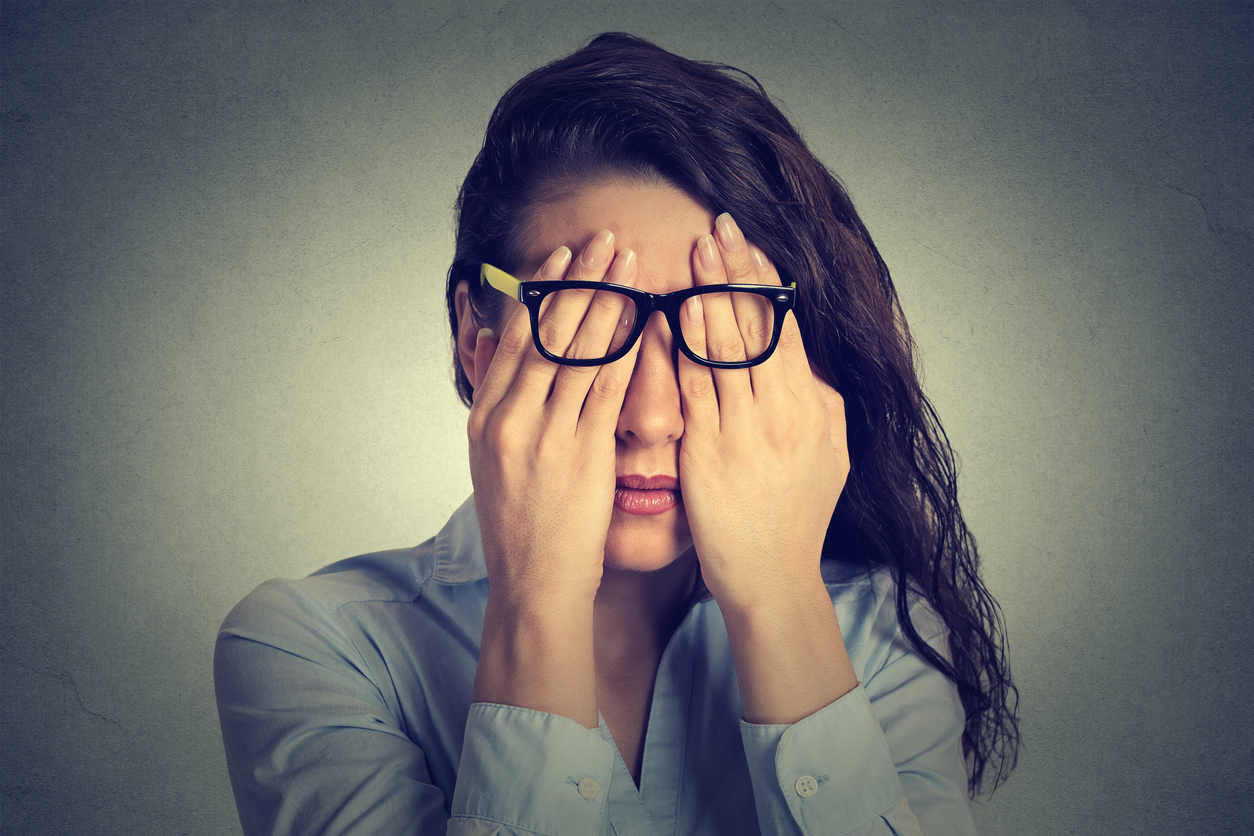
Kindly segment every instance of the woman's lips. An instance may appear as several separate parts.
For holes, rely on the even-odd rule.
[[[679,504],[678,480],[674,477],[662,475],[654,476],[628,475],[617,478],[614,502],[615,508],[629,514],[645,516],[661,514],[674,508]]]

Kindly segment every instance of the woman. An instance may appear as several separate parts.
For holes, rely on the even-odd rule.
[[[924,833],[973,833],[966,795],[1012,766],[1016,728],[996,606],[977,578],[975,549],[957,506],[951,451],[914,374],[910,340],[887,270],[842,189],[750,77],[677,57],[632,36],[610,34],[521,80],[501,99],[460,195],[457,249],[447,292],[459,390],[468,405],[473,496],[438,536],[418,548],[345,560],[303,580],[263,583],[224,622],[215,659],[220,714],[236,799],[246,833]]]

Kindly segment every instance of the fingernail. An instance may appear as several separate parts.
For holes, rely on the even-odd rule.
[[[699,257],[703,267],[712,270],[716,268],[718,264],[715,248],[713,236],[706,234],[701,237],[698,242],[698,247]]]
[[[750,245],[750,250],[756,271],[760,274],[769,272],[770,267],[770,263],[764,252],[755,245]]]
[[[635,267],[636,257],[634,250],[628,249],[620,251],[617,258],[620,266],[620,270],[616,271],[617,275],[615,280],[621,282],[628,278],[632,269]]]
[[[738,228],[728,213],[723,213],[716,218],[715,224],[720,242],[724,248],[729,249],[733,248],[738,243]]]
[[[703,312],[703,307],[699,295],[689,298],[685,303],[685,312],[691,322],[695,323],[701,321]]]
[[[496,338],[493,330],[487,327],[479,329],[476,339],[476,345],[485,338]]]
[[[614,236],[610,230],[604,229],[596,235],[592,241],[585,248],[581,256],[581,262],[587,267],[593,268],[598,267],[607,262],[612,252],[612,247]]]
[[[551,254],[542,267],[540,272],[542,278],[550,280],[560,279],[572,259],[572,252],[565,246],[561,246]]]

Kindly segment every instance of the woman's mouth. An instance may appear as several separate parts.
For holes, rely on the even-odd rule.
[[[662,475],[652,476],[628,475],[617,478],[614,502],[615,508],[629,514],[647,516],[660,514],[675,508],[679,503],[678,478]]]

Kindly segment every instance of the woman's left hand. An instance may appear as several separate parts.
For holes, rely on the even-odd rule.
[[[854,689],[858,685],[819,566],[826,530],[849,471],[842,398],[812,373],[794,314],[786,314],[778,347],[768,360],[749,369],[713,370],[680,356],[678,373],[684,421],[679,458],[680,485],[687,518],[705,583],[719,604],[732,646],[744,717],[753,724],[795,723]],[[702,236],[694,253],[694,272],[698,285],[725,283],[780,284],[779,276],[761,250],[749,244],[727,214],[716,219],[716,236]],[[761,339],[761,330],[752,324],[752,311],[738,310],[728,298],[703,293],[698,304],[686,302],[680,318],[690,345],[705,343],[713,360],[744,359],[745,340]]]
[[[705,582],[721,605],[748,606],[779,595],[780,600],[795,595],[799,586],[820,583],[819,562],[827,527],[849,471],[843,405],[840,395],[811,372],[796,319],[790,310],[786,317],[777,349],[766,362],[748,369],[710,369],[679,356],[679,378],[685,427],[679,457],[681,494]],[[747,242],[729,214],[716,219],[716,234],[701,237],[692,258],[697,284],[742,283],[780,285],[779,275],[761,250]],[[713,360],[743,360],[746,311],[737,311],[726,297],[702,295],[698,306],[689,301],[681,312],[690,345],[703,338]]]

